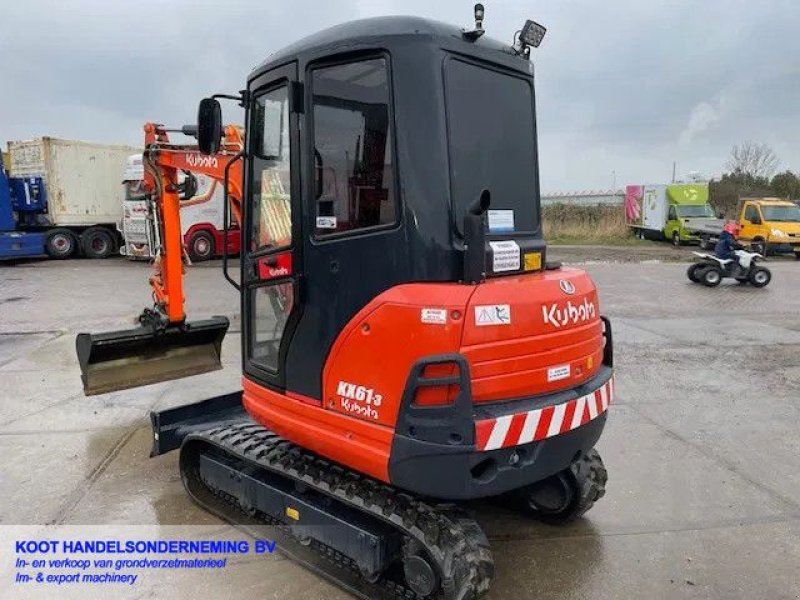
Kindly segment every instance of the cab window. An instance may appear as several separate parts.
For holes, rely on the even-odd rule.
[[[539,230],[537,161],[532,81],[526,77],[476,64],[451,56],[446,59],[444,69],[452,202],[455,229],[463,235],[463,217],[485,189],[491,193],[491,210],[502,210],[507,216],[507,224],[515,233],[529,233]],[[490,221],[489,232],[494,231]],[[494,160],[488,157],[502,157]]]
[[[291,220],[289,123],[288,90],[286,84],[260,95],[256,100],[254,114],[252,213],[251,252],[264,248],[276,249],[290,246],[292,241]]]
[[[393,184],[394,166],[388,62],[383,56],[348,63],[314,68],[311,72],[311,83],[313,110],[313,160],[314,168],[313,195],[314,233],[316,237],[392,225],[397,221],[395,190]]]
[[[756,223],[760,220],[757,207],[751,204],[746,207],[745,212],[744,218],[748,221],[752,223]]]
[[[677,220],[677,218],[676,209],[674,205],[671,205],[669,209],[668,216],[668,220]]]

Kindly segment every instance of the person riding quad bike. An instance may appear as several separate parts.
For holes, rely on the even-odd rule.
[[[735,239],[739,233],[739,226],[734,223],[728,223],[723,229],[713,255],[695,252],[697,262],[689,266],[687,273],[688,278],[694,283],[701,283],[708,287],[716,287],[725,278],[735,278],[740,284],[749,283],[753,286],[759,288],[766,286],[771,281],[771,271],[757,263],[764,258],[758,253],[748,250]]]
[[[735,223],[729,223],[725,225],[715,248],[715,256],[723,260],[731,260],[725,266],[728,274],[732,273],[734,267],[739,260],[734,251],[744,249],[743,245],[737,241],[740,230],[740,226]]]

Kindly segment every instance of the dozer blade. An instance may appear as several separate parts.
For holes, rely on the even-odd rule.
[[[92,395],[141,386],[221,369],[221,344],[229,326],[229,320],[225,317],[217,316],[209,319],[168,326],[162,329],[156,329],[148,325],[126,330],[96,334],[80,333],[76,339],[76,348],[85,395]]]

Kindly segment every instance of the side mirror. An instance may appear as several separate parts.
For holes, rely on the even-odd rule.
[[[197,179],[193,173],[187,173],[184,181],[181,187],[180,192],[180,200],[188,200],[194,197],[197,193],[198,187],[197,183]]]
[[[197,129],[197,135],[198,145],[201,153],[207,155],[215,154],[219,151],[223,132],[222,129],[222,113],[220,104],[215,98],[203,98],[200,103],[198,108]]]

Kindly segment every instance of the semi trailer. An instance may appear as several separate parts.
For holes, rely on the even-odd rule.
[[[80,254],[89,258],[105,258],[116,252],[121,240],[115,226],[121,218],[124,192],[119,180],[128,156],[137,149],[128,146],[106,145],[43,137],[34,140],[9,142],[7,156],[8,169],[0,177],[0,258],[19,258],[43,256],[59,259],[66,259]]]

